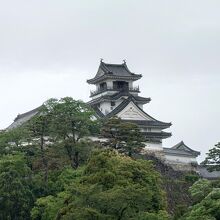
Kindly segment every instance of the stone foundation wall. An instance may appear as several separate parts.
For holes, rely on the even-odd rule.
[[[186,163],[182,162],[177,163],[174,161],[170,161],[166,160],[165,154],[164,151],[158,150],[153,150],[147,149],[145,148],[142,152],[141,154],[144,155],[148,155],[157,158],[162,162],[165,164],[166,164],[171,167],[176,171],[197,171],[197,164],[195,163]]]
[[[195,165],[191,164],[177,163],[173,163],[165,161],[165,163],[173,168],[174,170],[179,171],[194,171],[196,172],[197,170]]]

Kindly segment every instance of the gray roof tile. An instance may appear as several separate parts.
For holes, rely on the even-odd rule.
[[[127,78],[135,80],[139,79],[143,76],[140,74],[136,74],[131,72],[128,68],[126,64],[127,63],[119,64],[108,64],[101,61],[98,71],[95,77],[91,79],[87,80],[87,82],[92,84],[97,82],[106,78],[121,78],[125,79]]]

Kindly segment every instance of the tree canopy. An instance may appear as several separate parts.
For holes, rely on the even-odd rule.
[[[14,219],[12,220],[30,219],[30,214],[29,210],[33,205],[34,197],[31,191],[31,173],[29,169],[25,163],[24,157],[21,155],[9,155],[0,157],[0,219]]]
[[[216,144],[214,148],[210,149],[204,162],[202,163],[205,164],[207,166],[210,171],[215,171],[213,170],[220,171],[220,142]]]
[[[102,136],[106,138],[108,138],[107,145],[112,148],[116,149],[120,152],[128,155],[131,156],[135,153],[140,153],[144,146],[143,141],[144,143],[145,139],[141,132],[139,127],[136,124],[128,122],[123,122],[122,119],[121,119],[117,117],[113,117],[105,121],[102,127],[101,132]]]
[[[163,191],[160,188],[161,181],[160,176],[154,169],[152,163],[148,161],[138,160],[134,160],[128,157],[123,156],[112,150],[95,151],[80,175],[81,176],[73,175],[72,183],[64,188],[66,189],[53,198],[49,197],[37,201],[36,206],[33,210],[32,215],[37,219],[40,215],[49,216],[50,212],[54,214],[52,219],[56,217],[58,219],[131,219],[144,219],[143,216],[156,216],[167,216],[165,209],[166,208],[165,195]],[[57,205],[60,201],[64,201],[62,205]],[[44,208],[43,215],[42,212],[42,203]]]
[[[198,220],[202,219],[207,220],[219,220],[220,218],[220,188],[215,188],[213,183],[212,183],[207,180],[200,180],[194,184],[191,188],[190,190],[195,202],[193,206],[189,208],[188,212],[180,219],[182,220]]]
[[[93,110],[85,103],[66,97],[59,99],[51,99],[46,102],[38,109],[38,113],[21,126],[10,130],[0,132],[0,219],[13,220],[65,220],[69,219],[84,220],[169,220],[175,219],[190,220],[203,219],[218,220],[220,207],[219,195],[220,181],[199,180],[194,184],[196,174],[183,174],[164,166],[162,161],[153,160],[151,156],[136,157],[143,150],[145,138],[136,124],[125,122],[119,118],[111,118],[101,123],[97,119]],[[219,143],[209,153],[206,161],[209,166],[219,169]],[[105,137],[107,141],[104,146],[88,138],[93,135]],[[189,191],[191,198],[186,190],[193,184]]]

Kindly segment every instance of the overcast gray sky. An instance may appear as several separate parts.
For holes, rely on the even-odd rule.
[[[220,140],[220,49],[220,0],[108,0],[61,0],[0,0],[0,92],[1,96],[0,109],[0,129],[7,127],[18,114],[39,106],[49,98],[71,96],[76,99],[89,100],[90,87],[85,81],[95,75],[101,56],[105,62],[121,63],[124,58],[132,72],[144,75],[136,84],[140,86],[142,96],[152,97],[152,101],[145,106],[145,111],[160,120],[174,123],[170,130],[174,136],[164,141],[164,146],[170,147],[182,140],[189,146],[202,152],[201,161],[204,157],[205,153]]]

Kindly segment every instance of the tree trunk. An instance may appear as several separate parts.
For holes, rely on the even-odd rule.
[[[42,161],[44,166],[44,180],[46,184],[48,181],[48,162],[45,156],[44,145],[44,135],[41,135],[40,141],[41,140],[40,146],[41,152]]]
[[[73,153],[73,151],[72,147],[67,144],[66,146],[65,144],[65,148],[67,152],[67,154],[69,158],[71,167],[74,169],[75,169],[79,166],[76,166],[75,159],[74,155],[75,156]]]
[[[74,153],[74,159],[73,157],[74,161],[75,167],[77,169],[79,166],[79,152],[78,151]]]
[[[126,212],[127,207],[124,207],[120,212],[117,220],[121,220],[123,217],[125,210]]]

